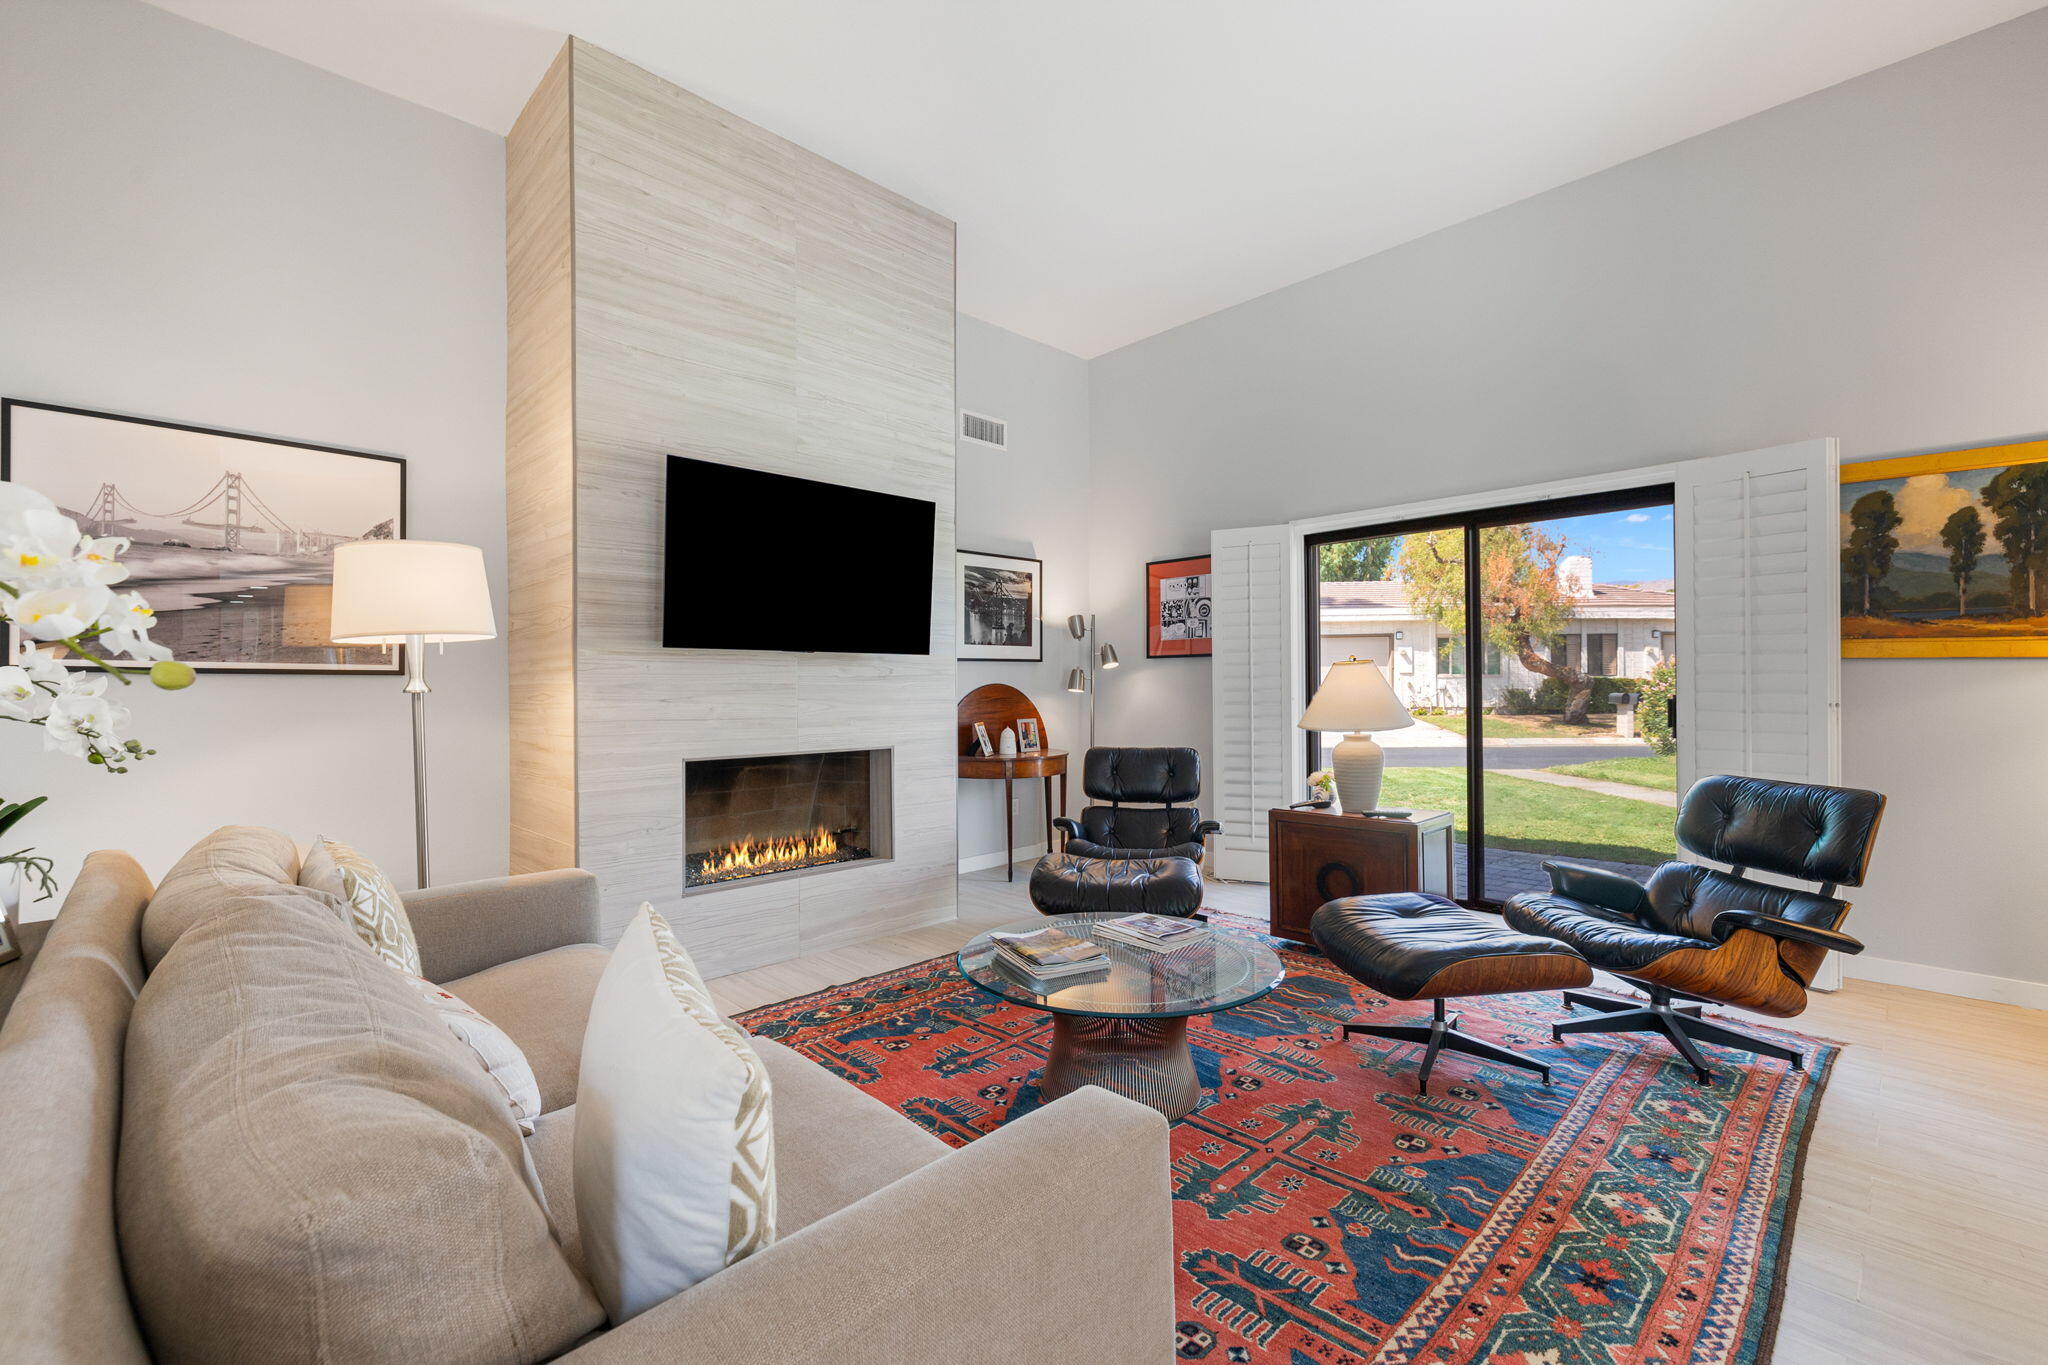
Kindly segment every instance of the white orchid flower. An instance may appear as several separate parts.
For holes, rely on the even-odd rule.
[[[60,750],[75,757],[86,757],[96,751],[109,758],[117,758],[122,753],[118,732],[131,718],[129,710],[106,695],[109,680],[105,677],[72,679],[65,692],[54,699],[44,727],[46,747]]]
[[[69,685],[71,673],[52,652],[38,649],[25,650],[17,665],[28,675],[31,681],[61,689]]]
[[[7,613],[24,634],[38,641],[66,640],[92,628],[106,610],[113,595],[109,589],[100,583],[41,589],[27,592],[9,604]]]
[[[22,515],[31,511],[56,512],[56,504],[46,496],[23,484],[0,481],[0,543],[28,533]]]
[[[23,722],[33,722],[47,715],[52,702],[52,694],[39,685],[25,668],[18,666],[0,667],[0,717]]]
[[[20,514],[20,530],[6,540],[4,549],[0,549],[0,580],[19,592],[60,587],[89,580],[87,567],[73,557],[81,536],[74,522],[52,510],[30,509]]]
[[[78,543],[73,562],[82,578],[89,582],[110,585],[126,580],[130,574],[130,569],[118,562],[118,557],[129,549],[131,541],[124,537],[82,537]]]
[[[155,614],[139,593],[130,592],[117,595],[97,623],[106,630],[101,639],[113,652],[124,653],[135,659],[158,660],[172,658],[172,651],[151,641],[147,634],[156,622]]]

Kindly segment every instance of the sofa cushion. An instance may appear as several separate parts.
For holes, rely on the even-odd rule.
[[[519,958],[446,983],[446,988],[503,1030],[525,1055],[538,1082],[543,1113],[575,1103],[584,1034],[593,995],[611,954],[594,944],[575,944]]]
[[[769,1246],[775,1238],[775,1173],[772,1100],[767,1073],[743,1033],[719,1015],[689,959],[660,916],[644,904],[622,934],[593,999],[578,1089],[574,1153],[575,1198],[584,1265],[613,1325],[624,1322]]]
[[[953,1149],[898,1111],[802,1055],[769,1039],[754,1038],[751,1043],[769,1074],[774,1097],[776,1130],[777,1233],[784,1238],[948,1154]]]
[[[115,1211],[130,1291],[157,1360],[341,1360],[538,1361],[556,1355],[602,1322],[601,1310],[558,1246],[527,1175],[528,1153],[496,1085],[405,980],[368,950],[322,897],[293,887],[231,897],[172,946],[139,993],[128,1035]]]
[[[177,938],[220,908],[232,893],[295,884],[301,865],[296,843],[278,831],[250,826],[226,826],[211,833],[194,845],[160,881],[144,914],[141,929],[141,946],[145,969],[153,971]]]
[[[526,1056],[502,1029],[447,989],[394,967],[419,993],[445,1025],[472,1053],[501,1090],[522,1134],[531,1135],[542,1109],[538,1083]]]
[[[297,878],[298,884],[328,893],[348,909],[355,932],[378,954],[397,968],[416,976],[422,972],[421,957],[410,921],[397,888],[374,862],[348,844],[319,835],[309,850]]]

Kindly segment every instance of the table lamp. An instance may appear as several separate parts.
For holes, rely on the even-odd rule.
[[[1382,786],[1384,751],[1367,733],[1411,726],[1415,722],[1375,662],[1354,659],[1333,664],[1297,725],[1306,731],[1343,732],[1345,737],[1333,750],[1332,773],[1340,807],[1345,811],[1364,814],[1377,808]]]
[[[412,713],[418,886],[429,885],[428,807],[425,758],[425,644],[495,639],[495,623],[482,550],[471,545],[415,540],[364,540],[340,544],[334,549],[331,639],[337,645],[404,645]]]

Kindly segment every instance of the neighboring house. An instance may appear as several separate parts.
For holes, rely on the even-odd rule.
[[[1465,706],[1469,679],[1460,642],[1409,605],[1405,583],[1397,581],[1327,582],[1320,586],[1321,666],[1352,657],[1377,661],[1407,706]],[[1600,676],[1642,678],[1657,662],[1676,656],[1675,595],[1668,585],[1617,585],[1592,582],[1592,560],[1575,555],[1560,562],[1560,572],[1580,602],[1567,621],[1563,639],[1549,648],[1549,655]],[[1536,689],[1544,678],[1491,648],[1481,670],[1480,704],[1496,703],[1506,688]]]

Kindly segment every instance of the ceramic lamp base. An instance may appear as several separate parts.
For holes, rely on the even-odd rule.
[[[1384,750],[1367,733],[1348,734],[1335,747],[1332,757],[1332,774],[1340,810],[1360,813],[1378,809],[1385,763]]]

